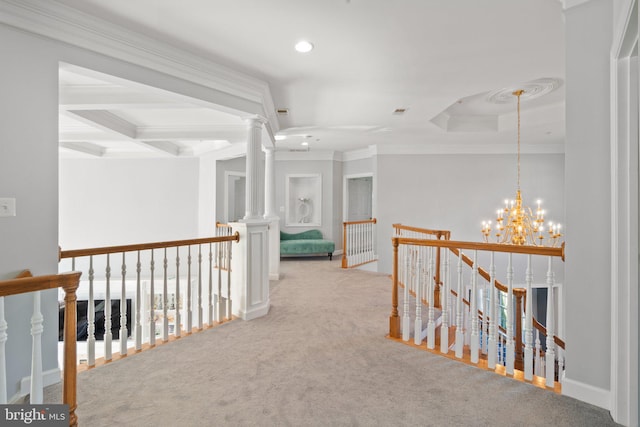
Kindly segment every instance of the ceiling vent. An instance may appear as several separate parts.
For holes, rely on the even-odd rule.
[[[289,110],[286,108],[276,109],[277,114],[281,116],[287,116],[289,114]]]
[[[401,115],[405,113],[407,109],[405,108],[396,108],[393,113],[395,115]]]

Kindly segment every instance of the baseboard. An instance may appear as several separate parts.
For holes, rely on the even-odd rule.
[[[343,250],[341,249],[335,251],[334,250],[333,255],[341,255],[343,254]]]
[[[269,273],[269,280],[280,280],[280,274],[278,273]]]
[[[609,410],[611,409],[610,398],[610,391],[608,390],[593,386],[566,378],[564,378],[562,382],[562,394],[593,405]]]
[[[270,306],[270,301],[265,301],[267,302],[253,307],[249,310],[238,310],[237,316],[245,320],[250,320],[258,318],[263,316],[267,314],[269,310]]]
[[[25,377],[20,380],[20,386],[18,392],[7,401],[11,404],[17,403],[21,403],[20,400],[30,393],[31,378],[29,376]],[[43,387],[46,387],[61,382],[61,371],[58,367],[50,370],[43,372]]]

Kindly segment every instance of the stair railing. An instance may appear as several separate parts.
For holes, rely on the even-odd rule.
[[[42,404],[43,391],[41,337],[43,326],[43,320],[40,311],[40,290],[61,289],[64,293],[64,302],[65,310],[63,335],[64,339],[63,390],[62,403],[69,405],[69,426],[76,426],[78,421],[75,411],[77,407],[76,386],[76,291],[78,287],[81,273],[74,272],[33,277],[30,272],[25,271],[15,279],[0,281],[0,404],[7,404],[5,344],[6,346],[11,325],[7,325],[4,315],[4,303],[5,297],[26,293],[33,293],[34,299],[34,310],[32,318],[32,357],[30,387],[30,404]]]
[[[376,225],[377,221],[374,217],[373,219],[359,221],[343,222],[343,247],[342,268],[351,268],[360,266],[377,261],[376,245],[375,241],[376,235]]]
[[[435,349],[438,342],[442,353],[454,352],[456,358],[463,358],[465,343],[469,349],[469,359],[472,364],[479,364],[482,357],[489,369],[496,369],[498,363],[502,363],[507,374],[514,375],[514,369],[524,370],[524,380],[533,381],[534,370],[538,376],[544,370],[544,382],[547,387],[553,387],[555,378],[562,378],[555,372],[564,369],[562,354],[564,343],[554,335],[555,315],[554,297],[555,275],[553,260],[557,258],[564,260],[564,248],[551,248],[399,237],[393,237],[393,278],[392,311],[390,318],[390,337],[410,340],[412,322],[415,345],[421,345],[425,337],[427,349]],[[544,275],[548,291],[546,331],[533,317],[532,301],[533,265],[534,258],[546,260],[546,271],[537,275]],[[437,286],[435,254],[441,247],[447,250],[442,261],[442,285],[444,289],[441,310],[437,317],[435,304],[428,303],[435,300],[434,290]],[[513,256],[525,256],[526,268],[518,277],[524,276],[525,288],[515,288]],[[507,257],[506,286],[497,280],[495,256],[501,254]],[[478,251],[490,256],[490,268],[488,272],[478,267]],[[398,287],[403,285],[403,280],[405,284],[402,318],[398,311]],[[544,355],[544,369],[541,369],[542,359],[539,337],[541,331],[546,337],[546,347]],[[523,313],[513,306],[515,302],[524,300],[524,325],[520,327]],[[411,315],[409,294],[415,299],[415,311],[414,322],[410,321]],[[422,315],[422,307],[424,303],[428,304],[428,314],[425,320]],[[449,252],[457,255],[457,262],[453,266],[449,259]],[[472,267],[465,279],[463,265]],[[473,260],[466,256],[463,251],[473,252]],[[506,316],[505,327],[501,327],[501,317]],[[504,313],[499,308],[499,302],[505,305]],[[522,332],[525,343],[519,342]],[[534,327],[538,338],[534,341]],[[401,265],[406,265],[402,274]],[[485,305],[482,296],[487,296]],[[438,326],[441,334],[435,333]],[[449,335],[455,332],[455,338]],[[523,359],[519,364],[518,357]]]
[[[224,235],[215,237],[73,250],[60,251],[60,270],[69,269],[83,271],[87,279],[81,282],[79,290],[79,300],[87,300],[86,329],[78,330],[79,335],[86,335],[86,350],[79,352],[81,361],[85,361],[88,368],[96,366],[96,361],[102,356],[100,363],[107,362],[156,346],[158,342],[165,343],[189,333],[210,327],[232,318],[231,279],[231,243],[239,241],[239,234],[230,234],[226,229]],[[119,352],[112,351],[113,343],[119,340]],[[111,312],[119,309],[119,317]],[[103,319],[96,318],[99,313],[103,313]],[[119,290],[111,286],[120,283]]]
[[[451,232],[446,230],[437,230],[427,229],[397,224],[393,224],[394,233],[394,237],[398,237],[422,239],[449,240]],[[435,264],[434,277],[435,282],[433,291],[434,295],[433,299],[435,308],[441,308],[441,301],[440,288],[442,284],[440,273],[441,261],[441,248],[435,249],[435,259],[432,260]],[[409,264],[415,266],[419,257],[423,266],[427,266],[426,251],[403,245],[400,249],[400,258],[406,260],[413,259]],[[407,267],[406,263],[402,263],[399,267],[399,275],[402,285],[404,283],[401,278],[407,278],[408,287],[405,289],[410,293],[415,294],[416,290],[412,287],[416,280],[410,280],[411,275],[416,272]],[[426,291],[424,290],[422,297],[426,299]]]

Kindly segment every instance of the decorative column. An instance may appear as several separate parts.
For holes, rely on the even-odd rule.
[[[262,222],[262,215],[260,211],[260,195],[262,192],[260,190],[261,181],[263,177],[261,173],[262,168],[261,153],[261,140],[262,126],[265,121],[262,117],[254,116],[246,119],[248,133],[247,138],[246,169],[246,178],[245,215],[241,222],[250,222],[255,221]]]
[[[269,223],[269,280],[279,280],[280,276],[279,272],[280,260],[280,219],[276,212],[275,181],[275,147],[265,148],[265,213],[264,217]]]
[[[270,306],[269,293],[269,271],[268,267],[269,253],[269,224],[260,212],[262,189],[261,185],[264,177],[261,156],[261,140],[262,126],[265,120],[257,115],[246,119],[248,125],[246,167],[246,210],[244,218],[238,222],[231,224],[234,231],[238,232],[240,236],[239,242],[232,245],[232,287],[233,313],[245,320],[257,318],[267,314]]]

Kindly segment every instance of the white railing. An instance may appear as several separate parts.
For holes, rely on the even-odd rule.
[[[416,294],[416,281],[411,279],[415,276],[418,260],[425,270],[431,263],[435,263],[432,273],[435,281],[432,292],[434,298],[428,299],[429,292],[424,286],[421,290],[421,298],[426,301],[434,301],[433,307],[437,308],[441,307],[440,289],[442,282],[440,277],[441,257],[441,248],[436,248],[433,254],[433,259],[428,259],[428,252],[419,248],[406,245],[402,245],[399,249],[399,257],[402,261],[398,267],[399,278],[400,284],[405,288],[405,300],[407,300],[409,293]],[[394,233],[394,237],[434,240],[448,240],[450,237],[450,231],[425,229],[397,224],[393,224]]]
[[[31,330],[32,338],[30,389],[30,404],[43,404],[43,391],[42,352],[41,337],[44,325],[42,315],[40,311],[40,291],[58,288],[63,290],[65,307],[64,328],[63,393],[62,401],[69,406],[69,426],[77,426],[77,418],[75,411],[77,406],[76,391],[76,293],[80,278],[80,273],[76,272],[53,275],[33,277],[30,272],[24,271],[15,279],[0,281],[0,404],[7,404],[6,350],[5,345],[12,342],[9,338],[11,325],[6,322],[4,308],[5,297],[26,293],[32,293],[34,300],[34,307],[31,320],[32,326]]]
[[[564,367],[563,352],[564,342],[555,336],[557,315],[554,294],[556,286],[554,260],[564,257],[564,248],[549,248],[401,237],[394,237],[392,313],[390,319],[390,337],[410,341],[412,335],[414,344],[422,345],[426,337],[426,347],[447,354],[451,352],[458,358],[466,357],[464,349],[469,348],[469,362],[477,365],[482,362],[490,369],[497,369],[501,364],[508,375],[513,375],[516,369],[524,372],[524,380],[554,387],[554,381],[561,380]],[[533,296],[532,291],[534,278],[544,281],[548,291],[546,329],[533,318]],[[402,312],[398,313],[398,289],[404,286]],[[479,267],[480,257],[490,264],[488,272]],[[540,331],[546,336],[544,354],[539,337]],[[441,299],[434,293],[439,284],[442,288]],[[534,380],[534,374],[545,378]],[[442,256],[438,259],[438,252],[442,249]],[[499,279],[506,278],[505,286]],[[527,307],[521,307],[524,299]],[[427,307],[427,316],[422,312]]]
[[[79,328],[80,341],[78,355],[80,361],[86,361],[88,367],[96,366],[96,359],[112,360],[114,355],[121,357],[132,351],[138,351],[157,345],[158,341],[165,342],[230,319],[232,315],[231,286],[231,243],[239,239],[238,235],[225,232],[223,236],[207,238],[65,251],[61,251],[60,270],[71,269],[85,272],[86,280],[81,282],[78,294],[79,301],[86,301],[86,328]],[[117,354],[112,351],[115,344],[119,350]],[[111,311],[119,310],[119,317]]]
[[[376,261],[377,261],[376,245],[375,241],[376,233],[376,218],[368,220],[348,222],[343,222],[343,247],[342,268],[350,268],[359,266]]]

